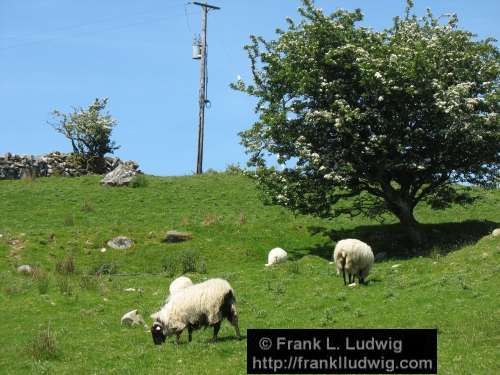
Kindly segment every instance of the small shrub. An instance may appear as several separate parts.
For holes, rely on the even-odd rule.
[[[463,276],[459,275],[457,278],[459,284],[462,289],[465,290],[470,289],[470,287],[467,283]]]
[[[246,217],[244,213],[240,213],[238,220],[238,224],[241,225],[242,225],[246,224],[247,220]]]
[[[103,263],[94,267],[93,272],[94,274],[99,275],[105,275],[116,274],[118,270],[118,265],[114,262],[110,262],[112,263]]]
[[[135,188],[143,188],[147,186],[148,185],[148,181],[145,175],[143,174],[136,174],[132,179],[129,184],[130,187]]]
[[[79,281],[79,285],[81,289],[91,290],[94,291],[98,289],[98,285],[99,285],[97,277],[90,275],[82,275]]]
[[[82,205],[81,210],[84,212],[89,213],[94,211],[94,208],[92,204],[88,200],[84,200]]]
[[[202,223],[204,226],[210,226],[219,223],[219,222],[221,218],[214,214],[208,214],[210,215],[206,215],[203,220]]]
[[[59,356],[60,352],[58,346],[55,334],[51,330],[49,325],[48,327],[39,331],[37,335],[29,342],[26,348],[29,355],[33,358],[37,360],[48,360],[55,359]]]
[[[64,258],[56,263],[55,268],[56,272],[57,272],[62,275],[67,275],[71,274],[75,272],[75,267],[74,258],[70,255]]]
[[[68,214],[64,219],[64,225],[67,226],[74,226],[75,222],[74,217],[72,214]]]
[[[182,273],[195,272],[196,272],[197,268],[198,259],[198,255],[195,251],[188,249],[183,252],[180,257],[180,262],[182,270]]]
[[[336,322],[335,315],[336,311],[335,307],[331,307],[326,309],[325,309],[323,313],[323,317],[320,320],[320,325],[324,327],[330,326],[334,324]]]
[[[242,175],[244,172],[238,163],[234,164],[229,164],[226,166],[225,173],[231,175]]]
[[[177,260],[174,256],[170,255],[163,258],[162,262],[162,266],[163,272],[165,272],[167,276],[172,277],[176,275],[177,271],[177,264],[178,264]]]
[[[207,266],[205,257],[199,255],[197,251],[190,249],[186,249],[177,256],[172,254],[163,258],[162,262],[162,266],[163,272],[165,272],[167,276],[172,277],[178,274],[192,273],[197,272],[203,274],[207,273]]]
[[[73,153],[76,164],[90,172],[97,173],[103,173],[105,170],[105,155],[119,148],[111,138],[112,132],[117,123],[108,113],[104,112],[108,102],[108,98],[98,98],[85,109],[80,107],[74,109],[72,113],[64,113],[57,110],[52,111],[53,121],[49,123],[55,130],[63,135],[70,141],[73,148]]]
[[[50,285],[48,274],[41,269],[36,267],[33,273],[33,278],[37,286],[38,291],[40,295],[44,295],[47,294],[49,287],[49,283]]]
[[[69,277],[62,277],[57,280],[57,285],[61,294],[67,296],[72,296],[73,294],[73,288],[70,281]]]
[[[200,257],[197,267],[197,271],[202,274],[206,274],[207,272],[207,268],[206,261],[205,257]]]

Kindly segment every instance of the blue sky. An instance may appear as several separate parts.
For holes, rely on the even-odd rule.
[[[53,109],[69,112],[72,106],[86,106],[97,97],[109,97],[109,111],[119,122],[113,137],[121,147],[116,153],[120,158],[137,160],[145,173],[160,175],[189,175],[195,170],[198,111],[197,107],[199,62],[191,59],[192,38],[200,29],[200,9],[181,0],[93,0],[79,1],[53,0],[0,0],[0,153],[42,154],[53,150],[70,151],[69,142],[46,124]],[[230,89],[229,85],[239,75],[246,81],[250,80],[249,62],[243,47],[251,34],[273,37],[275,28],[285,26],[285,17],[297,18],[296,10],[301,2],[294,0],[213,0],[208,3],[220,6],[222,10],[210,13],[208,21],[209,71],[208,97],[212,105],[206,112],[204,168],[223,169],[230,163],[245,165],[246,157],[237,133],[251,126],[256,117],[253,111],[254,100]],[[462,28],[475,32],[481,38],[491,36],[499,39],[498,16],[500,12],[500,2],[496,0],[415,0],[418,13],[422,14],[428,6],[437,14],[457,12]],[[391,25],[393,15],[403,15],[404,0],[317,0],[316,4],[328,12],[338,7],[350,9],[361,8],[365,16],[364,24],[380,30]]]

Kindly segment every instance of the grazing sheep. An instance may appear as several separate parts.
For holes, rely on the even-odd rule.
[[[348,272],[349,284],[355,281],[355,277],[358,276],[359,281],[362,285],[365,281],[366,276],[367,277],[374,262],[374,255],[370,246],[360,240],[354,239],[345,239],[338,242],[334,251],[334,260],[336,264],[338,275],[341,270],[343,274],[344,284],[347,285],[346,280],[345,273]]]
[[[193,285],[193,283],[190,278],[189,278],[185,276],[181,276],[172,281],[172,282],[169,287],[170,296],[171,295],[172,295],[180,290],[181,290]]]
[[[279,263],[284,262],[287,260],[287,252],[284,250],[280,248],[274,248],[269,252],[268,257],[268,263],[264,265],[267,266],[271,266],[271,265]]]
[[[214,328],[213,341],[216,341],[218,332],[222,321],[225,317],[234,326],[238,340],[240,337],[234,292],[228,281],[221,279],[210,279],[204,282],[199,283],[178,291],[170,296],[167,302],[161,310],[150,316],[155,320],[151,328],[153,340],[156,345],[160,345],[165,341],[168,336],[176,334],[176,342],[178,345],[180,336],[183,330],[187,328],[189,337],[188,336],[189,343],[192,339],[192,331],[204,327],[210,326]]]

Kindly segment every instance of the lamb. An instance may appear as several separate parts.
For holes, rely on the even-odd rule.
[[[340,241],[339,241],[335,247],[334,254],[334,260],[336,264],[338,275],[342,270],[344,282],[344,285],[347,285],[346,280],[345,273],[348,273],[349,284],[355,281],[355,277],[358,276],[359,282],[364,285],[366,276],[367,277],[374,262],[374,255],[370,246],[360,240],[354,239],[345,239]]]
[[[268,257],[268,263],[264,265],[267,266],[265,267],[270,266],[278,263],[285,262],[287,259],[287,252],[281,248],[277,247],[279,248],[274,248],[269,252]]]
[[[180,290],[181,290],[193,285],[193,283],[190,278],[189,278],[185,276],[181,276],[172,281],[172,282],[169,287],[170,296],[171,295],[172,295]]]
[[[204,282],[190,286],[171,295],[167,302],[160,311],[152,315],[154,321],[151,328],[151,332],[153,340],[156,345],[160,345],[165,342],[166,338],[175,334],[177,345],[184,329],[188,328],[188,341],[192,342],[192,332],[197,329],[209,326],[213,327],[213,341],[215,342],[223,319],[227,318],[230,323],[235,327],[236,335],[240,340],[240,335],[237,316],[235,295],[233,290],[229,283],[224,279],[215,279],[210,279]]]

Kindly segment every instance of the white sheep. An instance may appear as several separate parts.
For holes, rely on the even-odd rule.
[[[343,274],[344,284],[347,285],[346,280],[345,273],[348,272],[349,284],[355,281],[355,277],[358,276],[359,281],[362,285],[365,281],[366,276],[367,277],[374,262],[374,255],[370,246],[360,240],[354,239],[345,239],[340,241],[339,241],[335,247],[334,254],[334,262],[335,260],[338,275],[341,270]]]
[[[181,276],[172,281],[172,282],[169,287],[169,291],[170,295],[172,295],[180,290],[181,290],[193,285],[193,283],[190,278],[189,278],[185,276]]]
[[[218,332],[222,321],[225,317],[234,326],[238,340],[240,337],[234,292],[228,281],[221,279],[210,279],[204,282],[199,283],[178,291],[170,296],[167,302],[160,311],[150,316],[155,320],[151,328],[153,340],[156,345],[160,345],[165,341],[167,337],[175,334],[177,344],[179,343],[180,335],[184,329],[188,329],[188,340],[192,341],[192,331],[204,327],[210,326],[214,328],[213,337],[213,341],[216,341]]]
[[[277,247],[279,248],[274,248],[269,252],[268,257],[268,263],[264,265],[266,266],[270,266],[274,264],[281,263],[286,261],[288,256],[286,251],[281,248]]]

